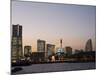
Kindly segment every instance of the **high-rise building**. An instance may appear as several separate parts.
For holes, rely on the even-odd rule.
[[[26,56],[28,56],[32,53],[31,46],[24,46],[24,56],[28,55]]]
[[[85,47],[85,51],[92,51],[93,50],[92,47],[92,40],[90,38],[86,43]]]
[[[71,55],[72,53],[72,48],[70,46],[67,46],[66,48],[65,46],[65,50],[67,55]]]
[[[21,59],[23,56],[23,51],[22,44],[23,46],[22,41],[22,26],[18,24],[16,25],[12,25],[12,33],[11,46],[11,54],[12,60],[14,60]]]
[[[55,52],[55,45],[51,44],[47,44],[47,56],[50,56],[54,54]]]
[[[40,52],[45,52],[45,41],[43,40],[37,40],[37,51]]]
[[[41,55],[41,52],[44,56],[43,57],[45,61],[46,59],[46,54],[45,45],[45,41],[43,40],[39,40],[41,39],[37,40],[37,53],[38,51]]]

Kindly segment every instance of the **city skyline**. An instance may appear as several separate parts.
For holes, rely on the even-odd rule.
[[[92,39],[93,43],[93,48],[95,51],[95,28],[96,20],[96,7],[94,6],[85,6],[79,5],[61,4],[56,4],[50,3],[44,4],[46,3],[27,2],[21,1],[23,2],[12,1],[12,24],[21,24],[23,27],[23,45],[30,45],[32,46],[32,50],[35,51],[37,50],[37,40],[39,39],[44,40],[47,42],[45,43],[50,43],[56,45],[56,47],[60,47],[59,42],[59,41],[62,37],[63,41],[63,47],[67,46],[71,46],[74,49],[84,49],[85,47],[86,41],[90,38]]]

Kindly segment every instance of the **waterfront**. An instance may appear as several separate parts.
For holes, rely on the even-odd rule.
[[[51,3],[49,4],[34,2],[22,2],[12,1],[12,21],[11,26],[12,24],[11,31],[11,73],[14,74],[18,74],[35,73],[52,72],[67,71],[82,70],[95,69],[96,67],[95,60],[96,62],[96,48],[95,29],[95,25],[96,10],[95,12],[96,7],[94,6],[84,6],[78,5],[80,6],[67,4],[66,5],[60,4],[56,5]],[[71,13],[74,12],[76,13]],[[24,14],[23,12],[24,10]]]
[[[22,66],[22,70],[16,72],[12,72],[12,74],[20,74],[33,73],[39,73],[48,72],[52,72],[65,71],[79,70],[84,70],[95,69],[96,67],[96,63],[94,62],[87,62],[83,63],[54,63],[50,64],[52,63],[46,64],[35,64],[28,66]]]

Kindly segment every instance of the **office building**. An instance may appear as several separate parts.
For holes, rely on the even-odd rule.
[[[12,31],[11,44],[11,54],[12,60],[18,60],[22,58],[23,56],[23,50],[22,46],[23,48],[22,39],[22,26],[18,24],[16,25],[12,25]]]
[[[30,56],[30,55],[32,52],[31,46],[24,46],[24,56]]]
[[[34,63],[38,63],[43,62],[45,61],[44,57],[45,59],[45,55],[44,52],[33,52],[31,55],[31,59]]]
[[[65,47],[66,54],[68,55],[72,55],[72,48],[70,46],[66,46],[68,47]]]
[[[47,44],[47,55],[48,57],[53,55],[55,52],[55,45],[51,44]]]
[[[41,39],[37,40],[37,52],[43,52],[41,53],[45,56],[43,56],[44,58],[45,59],[46,59],[46,55],[45,44],[46,43],[45,40],[39,40]],[[44,53],[44,54],[43,54],[43,53]]]
[[[43,40],[37,40],[37,51],[40,52],[45,52],[45,41]]]

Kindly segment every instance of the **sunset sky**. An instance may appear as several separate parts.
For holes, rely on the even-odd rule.
[[[23,26],[23,45],[30,45],[32,46],[32,50],[35,51],[37,50],[37,39],[45,40],[47,42],[45,43],[55,44],[57,48],[58,46],[59,48],[59,41],[62,37],[63,41],[63,47],[67,46],[71,46],[73,49],[84,49],[85,47],[86,41],[91,38],[93,43],[93,48],[95,51],[95,35],[96,17],[96,7],[94,6],[75,5],[65,4],[46,3],[35,2],[21,1],[20,1],[12,1],[12,24],[19,24]]]

